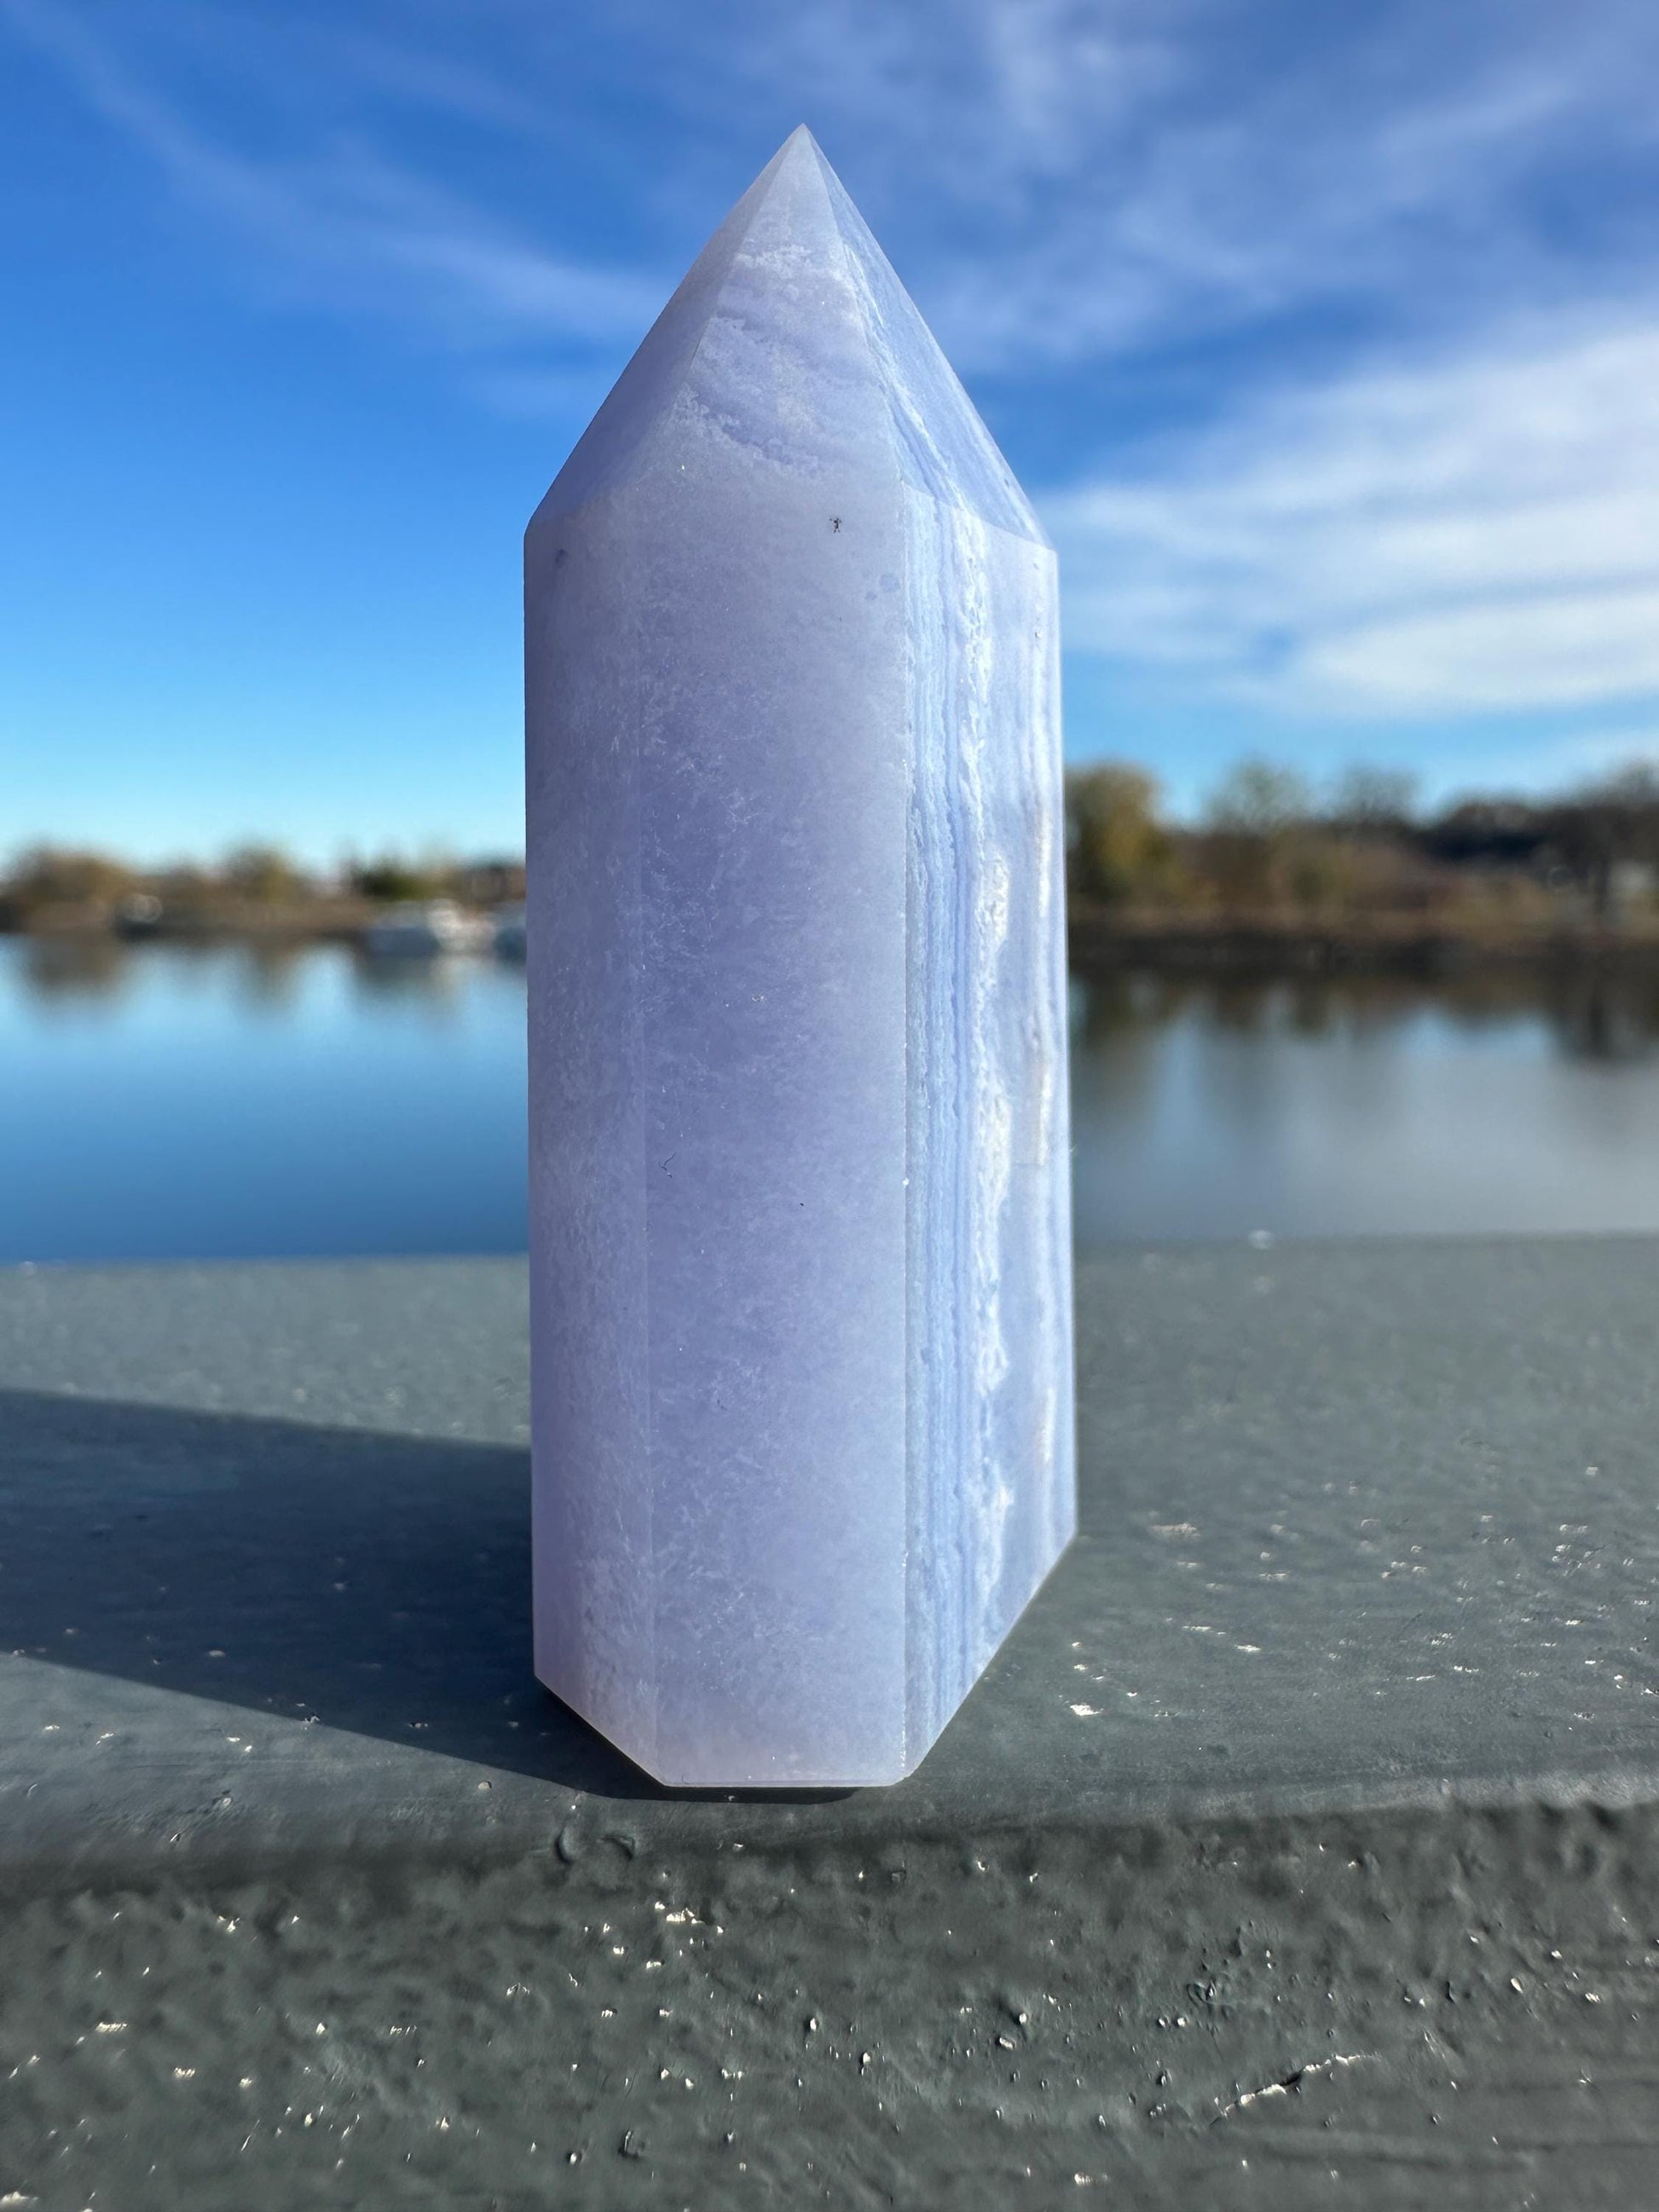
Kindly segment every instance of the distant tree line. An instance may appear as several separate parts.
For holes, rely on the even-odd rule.
[[[42,842],[25,849],[0,873],[0,927],[24,928],[75,922],[118,925],[165,915],[176,921],[290,912],[299,920],[320,917],[331,908],[446,898],[483,909],[512,903],[524,898],[524,862],[515,857],[465,860],[386,852],[373,858],[347,860],[331,871],[309,868],[272,844],[252,842],[235,848],[213,865],[185,860],[158,866],[141,866],[99,850]]]
[[[1411,775],[1374,767],[1351,767],[1322,791],[1294,769],[1252,757],[1226,772],[1191,822],[1171,817],[1153,774],[1129,761],[1105,760],[1071,771],[1066,787],[1068,891],[1075,911],[1096,917],[1200,915],[1316,921],[1393,914],[1548,915],[1564,907],[1603,925],[1650,909],[1659,921],[1659,770],[1638,765],[1550,798],[1472,796],[1430,811],[1419,807]],[[324,926],[330,913],[443,897],[483,909],[523,899],[524,863],[516,856],[465,860],[387,851],[323,871],[306,866],[271,843],[247,842],[211,865],[185,861],[158,867],[137,866],[106,852],[45,843],[24,850],[0,874],[0,928],[120,925],[162,915],[178,924],[289,914],[297,927]]]
[[[1297,770],[1251,757],[1226,773],[1192,823],[1176,823],[1164,810],[1157,779],[1138,764],[1109,760],[1072,771],[1066,784],[1068,883],[1074,906],[1091,910],[1207,911],[1221,915],[1326,916],[1473,907],[1543,911],[1567,901],[1601,923],[1641,908],[1659,908],[1659,771],[1638,765],[1553,798],[1469,797],[1428,813],[1417,808],[1414,781],[1403,772],[1362,767],[1347,769],[1322,795]]]

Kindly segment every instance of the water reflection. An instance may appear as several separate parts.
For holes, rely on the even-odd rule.
[[[256,1016],[283,1018],[293,1014],[303,993],[305,962],[309,947],[279,943],[254,945],[239,948],[241,956],[234,972],[242,1001]]]
[[[22,989],[43,1010],[59,1001],[112,1001],[120,997],[131,973],[125,947],[115,939],[100,936],[47,936],[21,940],[15,957]]]
[[[233,998],[252,1012],[295,1015],[319,970],[331,966],[347,980],[356,1000],[441,1009],[456,1006],[477,984],[480,962],[470,957],[397,957],[377,955],[361,947],[280,939],[250,942],[181,939],[158,945],[79,933],[0,940],[0,989],[40,1012],[58,1002],[116,1006],[137,980],[165,973],[174,994],[204,990],[211,996]],[[511,973],[512,959],[493,963]]]
[[[1518,971],[1471,974],[1431,984],[1401,977],[1199,977],[1125,973],[1073,982],[1075,1188],[1079,1243],[1272,1231],[1285,1233],[1659,1229],[1659,974]]]
[[[354,947],[350,957],[353,990],[359,1005],[409,1009],[428,1019],[457,1012],[474,985],[480,962],[471,956],[443,954],[427,957],[382,956]],[[522,975],[514,979],[522,990]]]
[[[167,944],[0,939],[0,1261],[516,1250],[525,1243],[524,989],[522,972],[487,961],[400,963],[395,973],[340,945]]]
[[[1496,970],[1432,984],[1387,975],[1342,977],[1197,977],[1123,971],[1072,981],[1073,1042],[1085,1051],[1122,1051],[1127,1042],[1185,1020],[1260,1041],[1286,1033],[1310,1039],[1378,1037],[1408,1027],[1432,1008],[1449,1030],[1475,1036],[1523,1025],[1542,1024],[1565,1057],[1620,1061],[1649,1058],[1659,1046],[1659,972],[1583,969],[1572,971]]]
[[[0,1260],[521,1249],[526,1232],[522,969],[484,957],[374,960],[343,945],[158,945],[67,939],[0,939]],[[1429,984],[1397,977],[1206,978],[1125,972],[1073,985],[1076,1218],[1079,1242],[1368,1231],[1659,1229],[1659,974],[1491,972]]]

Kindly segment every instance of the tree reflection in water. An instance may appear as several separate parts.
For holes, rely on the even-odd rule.
[[[1583,967],[1576,971],[1495,968],[1431,980],[1398,975],[1211,975],[1123,971],[1074,980],[1073,1073],[1076,1216],[1079,1243],[1246,1234],[1260,1228],[1287,1234],[1659,1229],[1659,969]]]
[[[343,945],[178,945],[70,937],[0,939],[1,1260],[518,1249],[524,1236],[524,969],[482,957],[370,961]],[[1659,1229],[1659,974],[1636,969],[1491,969],[1427,981],[1397,975],[1210,975],[1127,970],[1073,982],[1074,1177],[1079,1242],[1290,1234]]]

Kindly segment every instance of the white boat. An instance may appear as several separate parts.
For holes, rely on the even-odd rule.
[[[492,925],[487,918],[465,912],[453,901],[443,900],[394,904],[365,930],[363,943],[370,955],[386,957],[430,957],[441,954],[486,950],[493,940]]]

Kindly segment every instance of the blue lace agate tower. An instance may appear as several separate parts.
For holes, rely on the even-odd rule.
[[[736,205],[645,339],[533,517],[526,541],[536,1668],[547,1686],[660,1781],[705,1787],[848,1785],[898,1779],[925,1754],[1064,1547],[1075,1521],[1056,564],[1031,509],[927,327],[809,133],[799,130]]]

